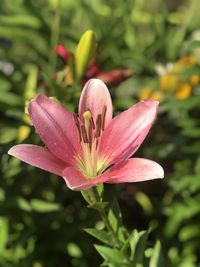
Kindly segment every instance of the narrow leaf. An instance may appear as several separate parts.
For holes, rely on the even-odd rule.
[[[112,263],[114,265],[112,266],[119,267],[126,266],[126,260],[123,254],[119,251],[118,250],[106,247],[105,246],[95,245],[95,247],[98,252],[108,263]]]
[[[108,232],[107,234],[107,232],[103,230],[99,230],[91,228],[88,228],[84,229],[86,232],[99,240],[104,243],[109,245],[113,245],[111,243],[111,238],[109,234]]]

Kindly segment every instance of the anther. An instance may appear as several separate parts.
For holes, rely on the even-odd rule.
[[[85,143],[89,143],[89,142],[86,129],[85,126],[86,125],[81,125],[81,131],[84,144]]]
[[[75,113],[73,113],[73,117],[76,124],[80,124],[79,123],[78,115]]]
[[[105,128],[105,119],[107,108],[107,106],[105,106],[103,107],[102,116],[102,130],[106,129]]]
[[[95,124],[93,119],[91,110],[88,108],[89,109],[85,112],[84,112],[83,116],[86,121],[86,119],[89,120],[91,125],[94,130],[95,128]]]
[[[91,117],[90,122],[93,129],[95,129],[95,124],[93,118],[94,117]]]
[[[92,115],[90,111],[87,111],[83,113],[84,120],[90,121],[89,120],[91,119]]]
[[[80,126],[81,125],[77,124],[76,125],[78,136],[79,142],[83,141],[82,140],[81,131]]]
[[[74,113],[73,112],[73,116],[75,123],[77,131],[78,137],[79,142],[83,141],[82,140],[81,132],[79,118],[78,120],[78,115]]]
[[[101,135],[102,123],[102,119],[101,114],[98,114],[96,121],[96,128],[97,126],[96,131],[96,137],[99,137]]]

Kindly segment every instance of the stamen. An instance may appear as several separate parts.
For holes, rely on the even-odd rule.
[[[95,129],[95,124],[93,119],[91,109],[90,111],[89,107],[87,112],[90,112],[91,115],[90,120],[90,124],[91,124],[93,129]]]
[[[96,128],[97,126],[96,131],[96,137],[99,137],[101,134],[102,125],[102,121],[101,114],[98,114],[96,121]]]
[[[82,140],[81,132],[80,123],[78,117],[78,115],[74,113],[73,112],[73,116],[77,130],[79,142],[83,141]]]
[[[80,119],[77,114],[73,114],[74,122],[76,126],[77,130],[77,135],[81,144],[82,150],[82,154],[76,157],[77,162],[77,166],[84,176],[88,178],[92,178],[99,174],[103,172],[107,165],[103,162],[99,160],[99,153],[100,137],[105,127],[105,119],[107,108],[108,107],[104,106],[101,113],[97,115],[95,123],[91,112],[89,109],[82,114],[82,118]]]
[[[95,129],[95,124],[93,118],[94,117],[91,117],[90,122],[93,129]]]
[[[75,113],[73,113],[73,117],[76,124],[80,124],[79,123],[78,115]]]
[[[81,125],[81,131],[84,144],[85,143],[89,143],[89,142],[86,129],[85,126],[86,125]]]
[[[105,128],[105,119],[107,108],[107,106],[105,106],[103,107],[102,116],[102,130],[106,129]]]
[[[86,132],[86,137],[87,135],[88,144],[89,142],[91,147],[92,137],[92,128],[91,121],[92,115],[90,111],[89,110],[83,113],[84,123],[85,128]]]
[[[81,132],[80,125],[79,124],[75,124],[77,129],[78,137],[80,143],[82,140]]]

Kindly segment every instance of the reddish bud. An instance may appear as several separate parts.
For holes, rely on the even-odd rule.
[[[95,77],[101,80],[108,85],[114,85],[119,83],[128,78],[132,76],[132,70],[127,68],[125,69],[116,69],[111,71],[105,72],[101,72]]]
[[[89,79],[94,77],[100,73],[101,71],[99,66],[96,62],[95,59],[89,66],[86,73],[85,77]]]
[[[67,61],[72,57],[74,56],[74,54],[66,49],[62,44],[58,44],[57,46],[56,44],[55,51],[57,54],[58,55],[64,60]]]

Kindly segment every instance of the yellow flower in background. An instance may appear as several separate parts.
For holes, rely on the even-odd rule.
[[[150,98],[153,100],[158,101],[162,101],[164,98],[164,93],[159,90],[157,90],[153,92]]]
[[[150,87],[145,87],[139,92],[138,97],[140,100],[147,99],[151,99],[157,101],[162,101],[164,97],[164,93],[159,90],[154,90]]]
[[[138,97],[140,100],[150,98],[153,91],[154,90],[150,87],[144,87],[143,89],[139,91],[138,96]]]
[[[185,65],[187,67],[197,64],[197,59],[195,55],[191,54],[191,55],[181,57],[177,62],[177,63],[181,65]]]
[[[20,127],[19,125],[18,132],[17,141],[21,142],[28,138],[30,134],[31,130],[31,127],[29,125],[31,124],[31,120],[29,115],[25,113],[24,115],[23,122],[26,124],[21,125]]]
[[[200,83],[200,78],[198,75],[182,76],[178,74],[190,68],[197,63],[197,58],[193,55],[189,55],[183,57],[179,59],[174,63],[169,63],[164,67],[159,66],[158,71],[160,77],[158,81],[158,85],[159,89],[155,91],[155,89],[150,87],[146,87],[142,88],[138,94],[138,98],[140,99],[150,98],[154,100],[162,101],[169,93],[173,95],[177,98],[183,100],[189,98],[192,93],[193,88]]]
[[[175,94],[178,99],[187,99],[191,94],[192,90],[192,86],[189,84],[184,84],[178,91],[177,90]]]
[[[159,86],[161,90],[166,91],[173,91],[175,87],[179,84],[180,80],[178,76],[177,78],[175,75],[170,74],[166,74],[160,77],[160,79],[159,84],[160,82],[160,86]]]
[[[190,77],[190,81],[191,85],[195,86],[195,85],[199,84],[200,80],[200,77],[197,75],[193,75]]]
[[[18,136],[17,141],[21,142],[28,138],[29,134],[30,134],[31,128],[29,126],[23,125],[19,127],[18,132]]]

